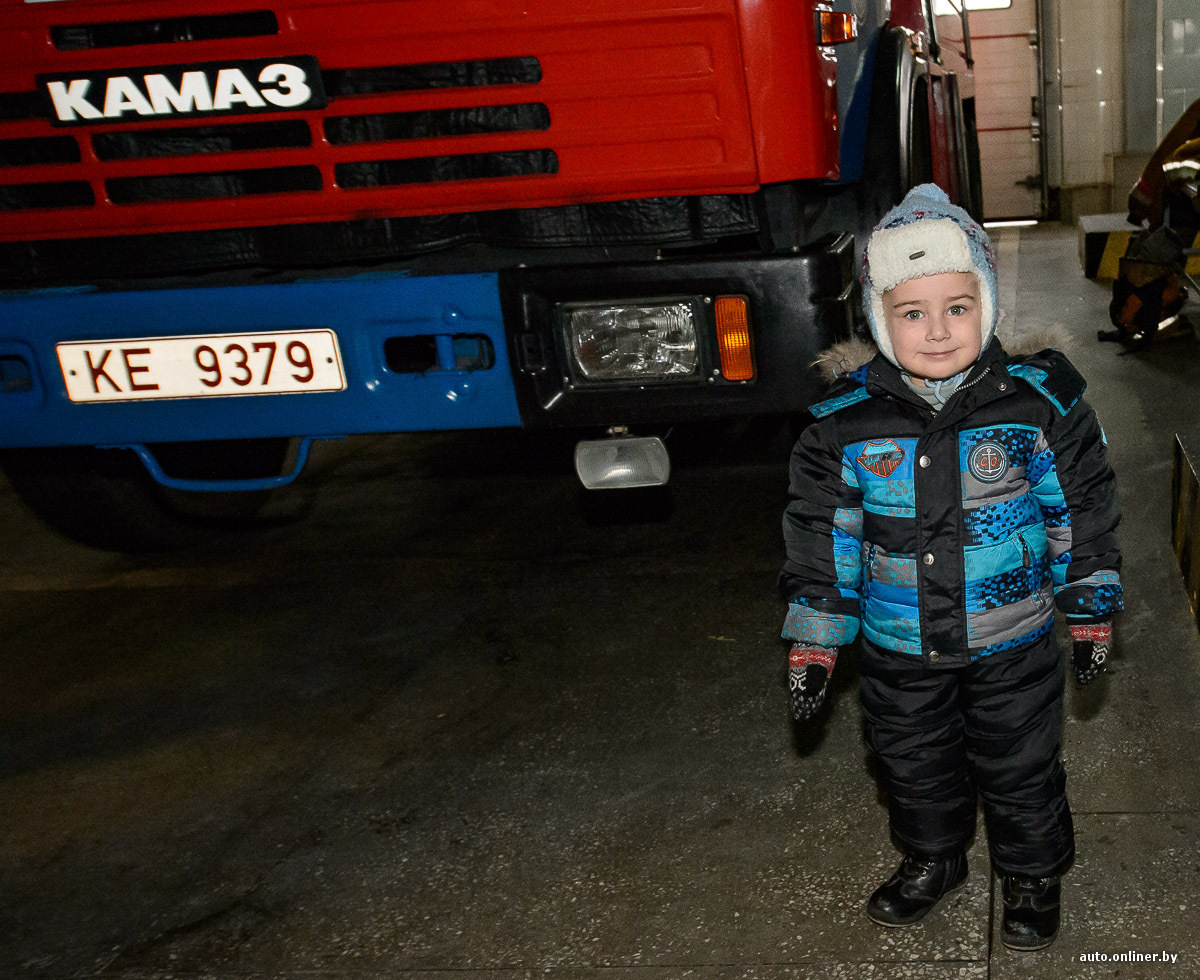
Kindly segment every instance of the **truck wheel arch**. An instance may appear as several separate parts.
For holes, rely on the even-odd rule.
[[[897,27],[885,27],[880,37],[872,83],[868,128],[859,198],[864,221],[869,221],[866,233],[910,188],[931,178],[927,81],[926,73],[915,60],[909,33]]]

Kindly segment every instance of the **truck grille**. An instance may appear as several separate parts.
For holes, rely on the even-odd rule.
[[[14,211],[31,209],[76,207],[94,204],[94,195],[90,184],[84,181],[59,181],[30,183],[8,186],[0,186],[0,211]]]
[[[446,88],[536,84],[542,80],[541,65],[536,57],[521,57],[472,61],[449,62],[329,71],[322,74],[326,90],[331,96],[346,96]]]
[[[337,146],[386,140],[428,139],[477,134],[548,130],[550,126],[549,111],[543,103],[528,103],[515,105],[485,106],[473,108],[331,117],[325,120],[324,133],[330,143]]]
[[[51,41],[58,50],[63,51],[213,40],[273,35],[278,33],[278,24],[275,14],[269,10],[223,15],[206,15],[160,19],[59,26],[50,26]]]
[[[312,124],[305,118],[100,132],[84,136],[35,137],[0,140],[0,168],[81,162],[81,139],[101,162],[309,147],[313,145]],[[492,134],[547,131],[550,127],[550,111],[544,103],[518,103],[416,111],[328,116],[321,121],[321,134],[334,146]],[[339,188],[353,189],[556,174],[559,162],[551,149],[443,155],[334,163],[333,178]],[[117,205],[321,191],[326,183],[318,166],[294,166],[108,178],[103,183],[106,200]],[[434,89],[536,83],[542,76],[537,58],[524,57],[449,63],[378,67],[322,72],[323,81],[330,98]],[[0,210],[76,207],[95,204],[96,197],[87,181],[0,185]],[[45,109],[37,92],[0,94],[0,112],[8,104],[14,114]]]
[[[45,110],[42,100],[36,92],[0,92],[0,121],[31,119],[44,115]]]
[[[42,164],[79,162],[81,158],[78,142],[72,137],[32,137],[0,140],[0,166],[12,167]]]
[[[114,178],[105,182],[109,199],[118,204],[130,204],[139,202],[174,201],[307,191],[319,191],[322,187],[321,172],[312,165],[231,171],[163,175],[143,177]]]
[[[164,0],[86,6],[124,17],[107,22],[56,3],[0,5],[0,242],[16,243],[311,225],[368,220],[401,220],[561,207],[598,209],[620,201],[748,194],[758,186],[742,71],[737,18],[732,0],[626,3],[567,14],[551,3],[534,9],[514,0],[446,4],[444,0],[406,0],[402,4],[348,0],[293,0],[285,15],[269,10],[161,17]],[[112,78],[142,86],[145,75],[166,71],[181,94],[181,72],[204,70],[214,93],[218,67],[255,64],[244,77],[256,83],[263,65],[304,55],[318,73],[326,101],[275,110],[281,103],[203,109],[199,101],[169,107],[145,85],[139,108],[114,93]],[[570,238],[620,237],[601,209],[592,217],[562,218]],[[42,74],[86,101],[76,116],[55,111]],[[629,237],[654,241],[654,230],[633,228]]]
[[[359,188],[432,182],[511,177],[539,174],[554,174],[557,170],[557,159],[552,151],[541,150],[509,153],[477,154],[360,162],[339,164],[334,168],[337,181],[342,188]]]
[[[229,153],[252,150],[310,146],[312,141],[310,126],[302,120],[274,121],[105,133],[92,135],[92,147],[98,158],[103,161],[170,156],[183,156],[210,153]],[[4,150],[0,146],[0,159]],[[75,159],[79,159],[77,146]]]

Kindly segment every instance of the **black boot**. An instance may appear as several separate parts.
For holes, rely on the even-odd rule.
[[[1035,878],[1004,876],[1002,882],[1004,906],[1002,929],[1002,942],[1008,949],[1033,951],[1047,947],[1053,942],[1059,932],[1061,887],[1059,877]]]
[[[945,895],[963,886],[967,876],[966,853],[961,851],[953,855],[936,858],[926,857],[911,853],[907,854],[892,877],[874,892],[867,905],[867,916],[878,924],[891,927],[908,925],[919,921]]]

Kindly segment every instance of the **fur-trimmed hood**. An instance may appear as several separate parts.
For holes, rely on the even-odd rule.
[[[827,384],[867,363],[879,353],[878,347],[870,340],[853,339],[834,344],[821,353],[813,363]],[[1047,348],[1065,350],[1069,345],[1069,335],[1060,325],[1054,324],[1047,328],[1018,332],[1011,329],[1005,330],[1002,317],[996,336],[1009,355],[1028,355]]]

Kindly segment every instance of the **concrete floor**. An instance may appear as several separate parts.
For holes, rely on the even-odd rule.
[[[1093,339],[1106,322],[1107,288],[1082,279],[1070,230],[1000,231],[1003,302],[1021,326],[1063,324],[1107,432],[1123,495],[1127,601],[1109,674],[1083,693],[1069,687],[1064,747],[1080,855],[1065,883],[1065,924],[1057,944],[1041,954],[1009,954],[998,941],[997,895],[982,838],[972,848],[969,884],[917,927],[884,931],[864,918],[862,903],[897,860],[861,737],[852,653],[840,659],[825,725],[797,735],[787,719],[778,571],[787,441],[760,432],[678,454],[669,510],[654,521],[613,523],[579,505],[564,441],[507,434],[358,439],[325,448],[308,477],[275,504],[292,522],[162,559],[127,559],[74,546],[39,526],[0,484],[0,677],[0,977],[293,977],[666,980],[670,978],[1015,978],[1200,976],[1200,731],[1200,644],[1169,543],[1170,444],[1175,430],[1200,449],[1198,344],[1188,339],[1130,357]],[[1126,952],[1177,955],[1174,967],[1113,961]]]

